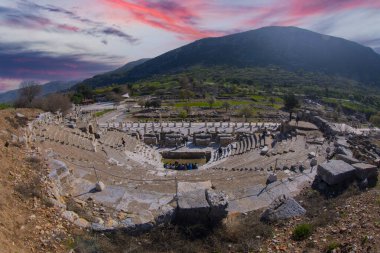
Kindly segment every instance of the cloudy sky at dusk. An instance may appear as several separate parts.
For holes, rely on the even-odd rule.
[[[42,82],[54,80],[78,80],[119,67],[127,62],[147,57],[153,57],[202,37],[219,36],[271,25],[296,26],[326,34],[345,38],[371,47],[380,53],[380,0],[237,0],[233,1],[225,0],[92,0],[1,0],[0,5],[0,92],[16,88],[21,80],[36,80]]]

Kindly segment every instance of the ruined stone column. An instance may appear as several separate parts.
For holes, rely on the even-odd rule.
[[[191,120],[189,123],[189,127],[191,128],[192,124]]]
[[[184,121],[182,121],[182,127],[184,127]]]
[[[188,136],[190,136],[190,130],[192,129],[188,128]]]
[[[235,126],[233,126],[232,128],[232,132],[234,135],[235,131]]]
[[[223,124],[222,120],[220,123],[220,127],[222,127],[222,122]]]
[[[207,127],[207,121],[206,121],[204,126]]]

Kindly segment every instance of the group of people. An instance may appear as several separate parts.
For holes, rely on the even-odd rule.
[[[198,169],[198,164],[196,163],[178,163],[177,161],[174,163],[165,163],[164,166],[165,169],[182,170],[193,170]]]

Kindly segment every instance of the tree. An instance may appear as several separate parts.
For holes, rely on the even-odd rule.
[[[78,86],[76,90],[78,92],[76,93],[81,93],[85,99],[92,99],[94,94],[93,89],[87,85],[83,84],[82,84]]]
[[[152,99],[154,100],[149,100],[145,102],[145,107],[148,108],[152,108],[150,107],[156,108],[160,108],[161,106],[161,100],[157,99]]]
[[[191,114],[191,108],[192,110],[191,106],[190,106],[186,104],[186,105],[183,106],[183,109],[188,113],[186,114]]]
[[[146,103],[146,100],[141,98],[141,99],[138,100],[137,103],[142,109],[145,105]]]
[[[194,92],[193,92],[190,90],[186,89],[182,89],[179,94],[179,96],[181,99],[185,99],[189,100],[191,98],[195,96]]]
[[[207,103],[208,103],[210,108],[212,108],[214,103],[216,102],[216,99],[212,96],[211,96],[207,98]]]
[[[186,119],[188,115],[188,114],[185,110],[181,110],[179,113],[179,117],[182,119]]]
[[[378,127],[380,127],[380,113],[378,113],[376,114],[371,116],[370,118],[370,122],[374,125]]]
[[[223,101],[222,108],[226,109],[225,110],[226,113],[229,109],[230,109],[231,105],[229,102],[225,101],[224,103]]]
[[[285,110],[287,110],[290,114],[290,122],[292,118],[292,114],[295,108],[297,108],[299,106],[299,102],[295,96],[294,94],[290,94],[284,97],[284,106]]]
[[[243,105],[240,109],[238,113],[238,115],[242,117],[249,118],[253,116],[253,111],[251,107],[252,106],[247,105]]]
[[[54,94],[48,95],[45,99],[44,97],[43,108],[40,108],[46,111],[55,112],[59,111],[65,114],[72,108],[72,104],[68,96],[67,96],[63,94],[56,93]]]
[[[19,91],[19,96],[16,102],[16,107],[30,107],[32,102],[41,92],[41,87],[38,82],[32,81],[24,81],[20,84]]]

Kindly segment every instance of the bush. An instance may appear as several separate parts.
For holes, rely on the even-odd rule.
[[[326,253],[327,252],[328,253],[334,252],[332,251],[340,247],[340,244],[336,242],[331,242],[327,247]]]
[[[304,223],[306,224],[301,224],[297,225],[293,231],[293,233],[292,238],[297,241],[300,241],[305,239],[309,237],[312,233],[312,225],[310,224],[308,224]]]

